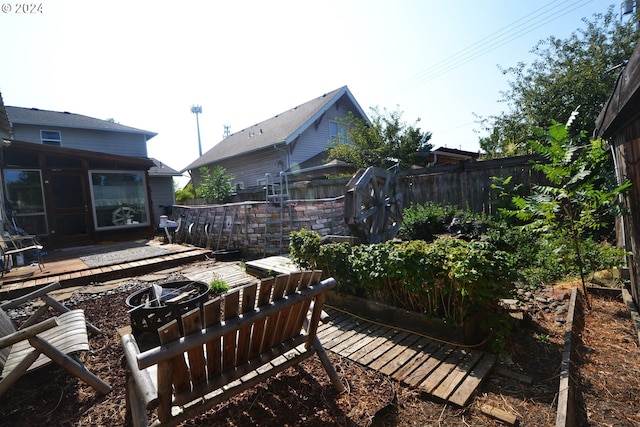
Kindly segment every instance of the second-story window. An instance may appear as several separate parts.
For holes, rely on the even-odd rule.
[[[61,146],[61,131],[41,130],[41,142],[46,145]]]
[[[337,140],[342,143],[347,142],[346,130],[343,124],[335,121],[329,121],[330,133],[330,140],[332,141]]]

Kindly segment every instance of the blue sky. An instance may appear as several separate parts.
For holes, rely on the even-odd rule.
[[[180,171],[199,156],[195,115],[190,112],[192,104],[201,104],[200,127],[203,153],[221,140],[225,124],[234,133],[346,84],[367,114],[370,107],[403,111],[403,119],[431,132],[433,145],[479,151],[476,114],[483,116],[499,114],[506,106],[499,102],[500,91],[508,89],[508,78],[499,69],[535,59],[528,52],[539,41],[552,35],[563,39],[582,26],[582,18],[605,12],[612,3],[619,12],[620,3],[606,0],[474,0],[442,1],[425,0],[221,1],[189,0],[180,1],[62,0],[42,0],[36,13],[17,13],[17,3],[1,4],[2,64],[0,68],[0,90],[6,105],[73,112],[103,119],[112,118],[122,124],[159,133],[148,144],[149,155]]]

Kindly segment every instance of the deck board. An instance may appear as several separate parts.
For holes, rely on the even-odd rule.
[[[461,407],[466,406],[478,387],[490,371],[497,359],[494,355],[452,344],[429,339],[413,332],[402,330],[351,316],[343,312],[326,307],[331,320],[319,329],[318,336],[325,348],[345,358],[361,364],[443,401]]]

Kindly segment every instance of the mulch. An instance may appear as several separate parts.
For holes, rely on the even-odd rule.
[[[554,425],[563,339],[563,326],[555,322],[553,313],[542,312],[535,318],[517,325],[502,365],[505,370],[531,377],[531,384],[494,372],[480,388],[478,394],[466,408],[458,408],[431,401],[417,391],[391,381],[380,374],[328,353],[348,391],[340,395],[334,391],[319,361],[314,357],[219,405],[207,413],[182,424],[186,426],[406,426],[445,426],[452,425],[495,426],[501,424],[481,412],[484,404],[514,414],[522,426]],[[116,330],[129,322],[125,301],[127,294],[115,293],[79,303],[88,319],[103,330],[103,335],[90,338],[91,351],[80,355],[85,365],[114,387],[108,396],[98,396],[90,387],[53,365],[25,375],[0,401],[0,426],[124,426],[125,412],[123,355]],[[628,312],[619,297],[593,296],[585,318],[585,327],[579,347],[577,409],[582,425],[640,426],[640,351]]]

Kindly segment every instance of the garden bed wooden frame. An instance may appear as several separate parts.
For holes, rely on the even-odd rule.
[[[332,277],[318,283],[322,271],[305,271],[264,279],[259,283],[238,288],[205,303],[202,310],[194,310],[181,316],[185,337],[180,337],[177,321],[173,321],[159,329],[160,346],[141,353],[135,338],[132,334],[123,335],[122,340],[127,366],[127,415],[135,426],[149,425],[148,411],[157,409],[157,417],[150,425],[163,426],[175,425],[205,412],[218,404],[317,353],[335,388],[341,393],[345,388],[316,335],[318,323],[323,315],[322,310],[326,292],[337,284]]]

